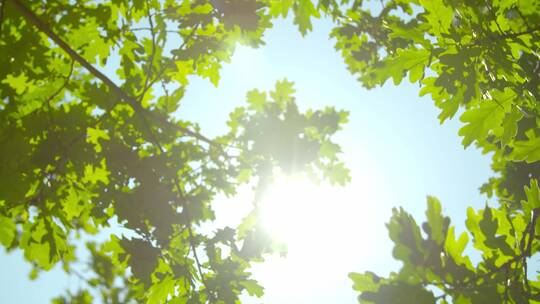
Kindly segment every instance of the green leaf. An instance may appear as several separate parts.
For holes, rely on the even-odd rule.
[[[87,135],[86,140],[88,143],[92,143],[94,146],[95,151],[98,153],[102,151],[102,147],[99,141],[101,139],[106,140],[110,140],[110,138],[106,131],[100,129],[94,128],[89,127],[88,129],[87,127]]]
[[[349,277],[353,282],[353,288],[354,290],[362,292],[367,291],[375,291],[377,290],[379,286],[378,282],[380,279],[374,274],[370,272],[367,272],[362,274],[360,273],[349,273]]]
[[[30,261],[35,263],[43,269],[48,270],[52,267],[52,261],[50,260],[51,250],[49,243],[33,243],[25,248],[25,258]]]
[[[438,117],[441,124],[447,119],[452,119],[457,112],[459,108],[460,102],[463,100],[465,91],[466,91],[464,87],[459,88],[456,94],[447,98],[440,98],[442,99],[435,104],[442,110]]]
[[[506,255],[509,259],[514,253],[514,252],[507,242],[507,236],[499,234],[499,222],[495,216],[491,208],[486,207],[483,212],[482,218],[478,224],[481,231],[485,237],[484,244],[486,247],[495,250],[498,257],[499,265],[503,263],[501,261]],[[492,254],[485,251],[489,256]]]
[[[338,154],[341,152],[341,147],[338,145],[329,141],[324,141],[321,145],[320,147],[319,154],[321,157],[325,157],[329,159],[336,159]]]
[[[247,168],[241,169],[237,177],[237,181],[240,183],[244,183],[249,181],[251,179],[252,175],[252,170]]]
[[[3,246],[8,247],[12,244],[15,238],[16,234],[16,228],[15,224],[10,218],[0,215],[0,242]]]
[[[259,298],[263,296],[264,294],[264,288],[257,283],[257,281],[253,280],[245,280],[240,282],[240,286],[241,285],[246,288],[246,292],[247,291],[249,295],[259,297]]]
[[[6,76],[6,78],[2,80],[2,83],[5,83],[15,90],[16,94],[22,95],[20,94],[22,94],[28,89],[33,87],[33,85],[26,75],[24,74],[19,74],[18,76],[14,76],[10,74]]]
[[[420,0],[420,3],[426,11],[428,13],[426,17],[428,22],[432,26],[432,30],[434,34],[438,36],[442,33],[448,33],[454,16],[454,10],[450,7],[446,5],[444,1],[440,0]]]
[[[533,178],[530,182],[530,186],[529,187],[525,186],[525,191],[527,199],[528,200],[524,203],[527,205],[527,210],[531,211],[537,208],[540,208],[540,190],[538,185],[538,181],[534,179]]]
[[[157,304],[166,303],[168,296],[174,294],[175,282],[171,276],[167,276],[161,280],[157,283],[153,284],[148,291],[147,300],[146,304]]]
[[[103,159],[99,167],[98,166],[86,165],[84,168],[84,175],[82,179],[83,182],[87,182],[92,184],[96,184],[100,182],[105,185],[109,184],[109,179],[108,177],[110,173],[109,172],[106,168],[105,165],[105,160]]]
[[[374,72],[374,83],[381,85],[389,78],[391,77],[395,85],[400,83],[406,71],[412,71],[413,75],[409,77],[413,79],[417,79],[419,73],[422,74],[424,67],[428,62],[429,58],[429,51],[422,49],[398,49],[397,54],[384,60],[382,66],[377,68]]]
[[[333,184],[344,185],[351,181],[349,170],[345,165],[344,163],[336,163],[338,164],[333,164],[329,167],[326,168],[324,172],[325,177]]]
[[[463,232],[459,237],[459,239],[455,239],[455,227],[450,227],[448,231],[448,235],[446,237],[444,246],[447,253],[453,258],[456,263],[469,266],[470,262],[467,257],[463,257],[462,254],[468,243],[468,237],[467,233]]]
[[[502,123],[502,133],[500,136],[501,145],[502,144],[505,146],[509,144],[515,137],[517,133],[518,129],[518,124],[519,120],[521,120],[523,116],[521,112],[517,111],[512,111],[506,115]]]
[[[266,96],[266,92],[260,92],[257,90],[252,90],[248,92],[247,93],[246,99],[249,105],[249,108],[258,112],[262,112],[264,109],[267,102]]]
[[[284,80],[277,81],[275,86],[275,90],[271,92],[270,91],[270,95],[276,103],[278,103],[282,109],[285,109],[285,105],[292,100],[292,95],[295,93],[294,84],[293,82],[290,82],[286,79],[282,79]]]
[[[416,64],[418,65],[414,65],[409,71],[409,81],[412,83],[414,83],[421,79],[424,74],[424,72],[425,66],[422,64]]]
[[[446,227],[445,219],[442,215],[441,210],[441,205],[438,199],[432,196],[428,196],[427,201],[428,207],[426,212],[427,222],[430,228],[430,235],[438,244],[442,244],[444,240]]]
[[[399,283],[388,285],[381,285],[379,289],[375,292],[368,291],[364,292],[360,295],[360,299],[371,302],[375,304],[430,304],[435,303],[435,298],[432,292],[425,290],[422,286],[405,284],[407,283],[397,282]]]
[[[311,19],[312,17],[319,18],[320,16],[319,11],[315,7],[311,0],[296,0],[294,8],[294,22],[298,27],[302,35],[306,35],[308,31],[312,30],[312,26]]]
[[[294,0],[282,0],[280,1],[272,1],[270,4],[270,15],[275,18],[280,16],[284,18],[287,17],[289,11],[293,6]]]
[[[391,219],[387,225],[389,236],[394,243],[393,256],[397,259],[404,262],[406,265],[413,264],[415,265],[419,263],[423,260],[423,254],[421,251],[422,246],[421,245],[423,241],[420,230],[413,217],[401,208],[399,209],[393,208],[392,212],[393,214]]]
[[[68,189],[68,194],[63,202],[63,210],[66,214],[66,219],[70,220],[76,217],[79,217],[82,211],[85,210],[87,205],[89,201],[89,198],[86,194],[86,202],[85,200],[85,196],[79,191],[72,187]]]
[[[522,0],[518,0],[517,2],[517,6],[521,12],[525,15],[532,15],[537,14],[539,9],[538,6],[538,2],[534,1]]]
[[[469,110],[462,114],[460,120],[466,124],[459,131],[459,135],[463,136],[462,144],[467,148],[474,140],[483,141],[487,137],[490,132],[500,126],[505,114],[504,110],[496,102],[490,101],[484,101],[477,108]]]
[[[197,14],[201,14],[205,15],[211,13],[213,9],[212,5],[210,3],[206,3],[204,4],[195,6],[192,10],[191,13]]]
[[[528,163],[532,163],[535,162],[540,161],[540,137],[536,137],[525,141],[516,141],[512,144],[513,150],[510,155],[510,159],[517,161],[524,161]]]

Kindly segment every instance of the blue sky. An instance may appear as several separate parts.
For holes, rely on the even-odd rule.
[[[393,206],[402,206],[420,220],[425,218],[426,195],[436,195],[442,202],[444,212],[452,218],[459,231],[464,231],[464,217],[467,206],[483,207],[487,199],[479,195],[478,188],[492,173],[489,167],[489,157],[472,147],[464,151],[457,134],[460,124],[457,118],[440,126],[437,118],[438,112],[430,98],[418,98],[418,86],[404,83],[397,87],[390,84],[370,91],[366,90],[350,75],[328,36],[332,24],[327,19],[314,22],[315,31],[302,38],[289,20],[277,20],[273,29],[265,34],[266,46],[256,50],[240,47],[230,63],[224,66],[219,86],[215,87],[206,80],[194,77],[182,103],[179,115],[183,118],[198,121],[204,133],[213,136],[223,132],[229,111],[244,104],[246,92],[251,89],[270,90],[277,80],[285,78],[295,83],[296,99],[302,109],[319,108],[329,105],[350,111],[349,123],[335,136],[343,151],[342,157],[351,171],[352,183],[342,188],[321,187],[321,197],[330,198],[323,202],[331,217],[338,220],[329,223],[321,221],[317,236],[307,235],[300,245],[290,244],[290,258],[270,257],[267,262],[254,267],[254,275],[265,288],[266,294],[263,299],[246,299],[246,303],[356,303],[356,295],[347,276],[347,272],[371,270],[383,275],[399,268],[399,263],[392,259],[391,246],[385,226]],[[42,274],[36,282],[27,280],[30,267],[24,262],[20,251],[0,255],[0,303],[45,303],[64,289],[82,286],[77,278],[67,278],[58,269]],[[219,225],[235,224],[249,203],[250,193],[246,189],[233,199],[220,198],[216,200],[217,213],[223,216]],[[299,226],[302,222],[317,223],[308,212],[298,219]]]

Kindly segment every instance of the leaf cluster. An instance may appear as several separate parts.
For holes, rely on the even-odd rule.
[[[318,14],[309,0],[296,3],[242,0],[184,1],[137,0],[57,2],[7,0],[1,2],[0,59],[0,104],[0,243],[9,250],[22,249],[27,261],[34,266],[33,277],[61,263],[67,273],[78,276],[85,284],[84,288],[52,300],[56,303],[90,303],[99,297],[103,303],[238,303],[243,292],[260,297],[264,290],[249,275],[250,264],[276,249],[275,243],[261,227],[256,216],[249,216],[240,227],[220,227],[209,229],[215,218],[212,202],[217,195],[233,196],[242,183],[256,184],[259,193],[278,168],[284,171],[302,171],[338,183],[348,182],[348,172],[337,156],[341,148],[330,140],[346,120],[346,113],[330,108],[302,113],[295,102],[293,84],[285,80],[278,82],[267,101],[265,93],[254,91],[247,94],[248,106],[234,110],[224,134],[213,139],[204,136],[196,123],[177,119],[175,113],[182,110],[180,102],[192,76],[200,76],[218,85],[220,65],[229,60],[238,42],[254,47],[262,45],[262,33],[271,26],[271,19],[292,12],[301,31],[311,28],[310,17]],[[86,242],[91,258],[82,261],[92,271],[81,275],[76,250],[88,235],[102,234],[109,228],[125,231],[109,233],[103,243]],[[111,75],[100,70],[117,72]]]
[[[465,149],[473,143],[485,153],[492,153],[492,169],[498,174],[480,188],[481,192],[498,201],[498,206],[475,211],[469,208],[466,222],[468,233],[463,233],[456,240],[456,232],[449,219],[440,214],[441,206],[435,198],[428,198],[427,222],[422,225],[423,233],[414,219],[402,209],[396,209],[388,225],[390,237],[394,243],[394,257],[403,262],[403,268],[384,279],[370,272],[351,274],[355,289],[361,292],[360,301],[367,303],[403,303],[405,297],[416,303],[535,303],[539,300],[538,280],[527,275],[527,264],[537,251],[538,183],[540,171],[540,107],[538,103],[539,76],[538,53],[540,46],[540,9],[535,1],[410,1],[380,1],[380,9],[373,9],[374,4],[363,1],[348,1],[349,6],[337,18],[338,26],[332,31],[336,44],[351,72],[367,88],[382,86],[390,77],[396,86],[406,77],[420,86],[420,95],[429,95],[441,111],[439,117],[441,123],[458,114],[463,125],[459,131]],[[481,255],[481,260],[477,263],[463,252],[471,235],[473,246]]]

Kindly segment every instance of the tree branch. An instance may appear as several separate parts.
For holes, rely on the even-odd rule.
[[[536,32],[540,31],[540,27],[535,27],[537,28],[530,29],[525,31],[513,33],[506,33],[499,36],[503,39],[509,39],[516,38],[523,35],[532,34]]]
[[[98,70],[69,46],[69,45],[53,32],[48,25],[41,21],[34,13],[18,0],[10,0],[26,19],[44,33],[69,55],[75,62],[77,62],[105,84],[122,100],[130,105],[136,112],[140,114],[143,122],[149,133],[151,143],[162,153],[167,152],[159,142],[152,129],[148,123],[145,115],[156,117],[153,112],[148,111],[139,104],[136,99],[130,96],[126,93],[105,75]],[[183,194],[178,176],[175,176],[174,180],[179,199],[187,218],[187,226],[190,246],[193,253],[202,284],[203,284],[211,302],[213,301],[213,295],[208,287],[196,249],[195,238],[192,228],[192,219],[186,204],[186,200]],[[211,145],[219,145],[211,140],[195,132],[165,120],[164,122],[173,128],[207,143]],[[147,80],[144,90],[149,85]]]
[[[168,127],[207,143],[211,145],[220,146],[210,139],[194,131],[171,122],[155,113],[147,110],[140,105],[135,99],[126,93],[110,79],[106,75],[101,72],[75,51],[64,41],[60,37],[54,33],[48,25],[42,21],[28,8],[19,0],[9,0],[24,17],[31,23],[35,25],[38,29],[44,33],[69,55],[73,60],[77,62],[105,84],[122,100],[127,103],[137,112],[141,115],[147,115],[154,119],[164,123]]]

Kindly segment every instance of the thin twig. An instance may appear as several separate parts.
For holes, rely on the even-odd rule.
[[[125,30],[134,31],[152,31],[151,28],[147,27],[141,27],[137,28],[131,28]],[[164,32],[169,33],[176,34],[180,34],[179,31],[171,30],[164,30]]]
[[[4,14],[5,2],[7,0],[0,0],[0,35],[2,35],[2,30],[4,18]]]
[[[493,7],[491,6],[490,1],[486,1],[486,3],[487,7],[493,18],[494,23],[495,23],[497,28],[501,35],[504,35],[504,32],[500,26],[497,20],[497,17],[494,11],[493,12]]]
[[[199,26],[199,23],[197,23],[193,28],[189,35],[185,38],[182,44],[180,45],[179,50],[183,49],[187,44],[193,37],[195,33]],[[162,78],[163,74],[166,70],[166,65],[162,65],[162,67],[156,76],[150,81],[149,85],[150,87],[154,85],[158,80]],[[176,57],[174,57],[173,60],[174,61]]]
[[[85,282],[89,282],[91,280],[87,278],[86,277],[76,270],[72,268],[70,268],[68,272],[69,274],[73,274],[81,280]]]
[[[50,122],[54,127],[54,119],[50,102],[55,98],[65,89],[69,82],[73,73],[75,60],[74,62],[74,60],[71,61],[70,69],[68,75],[64,77],[65,79],[62,85],[52,94],[47,98],[45,102],[47,106],[50,120]]]
[[[513,33],[506,33],[501,35],[500,38],[507,39],[511,39],[516,38],[520,36],[525,35],[532,34],[536,32],[540,32],[540,27],[535,27],[537,28],[530,29],[525,31]]]
[[[508,293],[509,289],[509,269],[508,265],[506,268],[505,266],[505,280],[504,284],[505,288],[504,293],[504,302],[505,304],[508,303],[509,297]]]
[[[531,220],[528,225],[526,230],[528,235],[527,244],[525,248],[523,244],[522,247],[525,250],[522,250],[522,256],[523,276],[524,284],[529,295],[531,294],[531,289],[529,284],[527,275],[528,271],[527,266],[527,258],[531,256],[532,245],[535,235],[535,231],[537,219],[540,211],[540,208],[534,208],[531,215]],[[522,244],[526,243],[525,242],[526,235],[523,236]]]
[[[149,59],[147,71],[147,75],[143,89],[138,98],[139,103],[142,103],[142,99],[143,100],[145,95],[149,89],[153,84],[149,84],[150,77],[154,69],[153,63],[156,50],[156,35],[152,17],[150,10],[150,4],[148,0],[146,2],[146,3],[148,11],[148,20],[150,28],[152,45],[151,52]]]

